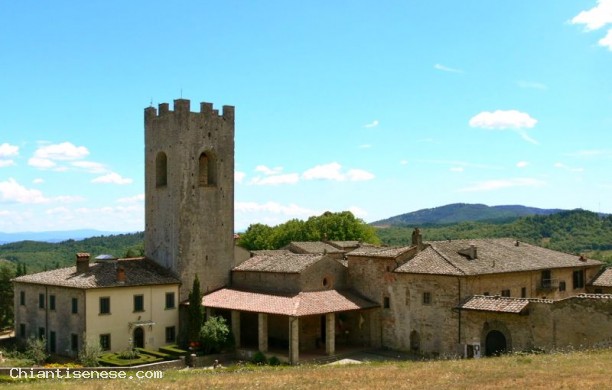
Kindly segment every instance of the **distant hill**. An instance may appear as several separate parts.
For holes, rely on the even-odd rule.
[[[90,229],[83,229],[79,230],[56,231],[36,232],[30,232],[8,233],[0,232],[0,244],[23,241],[37,241],[54,243],[69,240],[80,240],[91,237],[121,234],[121,232],[116,232],[102,231]]]
[[[0,259],[7,260],[14,264],[21,263],[26,265],[28,274],[48,269],[53,269],[73,265],[75,261],[75,255],[79,252],[88,252],[94,257],[103,254],[109,254],[119,257],[141,256],[144,251],[144,232],[91,237],[81,240],[70,239],[57,243],[34,241],[19,241],[0,245]]]
[[[428,209],[423,209],[416,211],[391,217],[386,219],[369,223],[375,227],[396,226],[413,226],[436,225],[452,224],[464,222],[486,221],[487,222],[508,222],[524,216],[541,215],[549,215],[564,211],[560,209],[543,209],[518,205],[489,206],[482,204],[476,204],[457,203]]]

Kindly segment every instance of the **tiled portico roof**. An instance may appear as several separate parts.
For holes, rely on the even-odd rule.
[[[234,268],[233,271],[267,272],[276,273],[300,273],[317,262],[323,259],[325,255],[317,254],[298,254],[287,252],[280,252],[270,255],[257,255],[250,258]]]
[[[528,299],[494,296],[477,296],[472,297],[458,307],[463,310],[487,311],[490,312],[513,313],[520,313],[529,303]]]
[[[602,272],[593,280],[592,284],[593,286],[602,287],[612,287],[612,267],[606,269]]]
[[[383,247],[367,246],[363,246],[348,253],[347,256],[377,257],[388,258],[395,258],[415,248],[411,246],[397,247]]]
[[[204,296],[201,303],[206,307],[261,313],[282,315],[299,317],[304,316],[363,309],[378,307],[380,305],[347,291],[329,290],[310,292],[302,292],[291,295],[277,295],[258,292],[251,292],[225,288]]]

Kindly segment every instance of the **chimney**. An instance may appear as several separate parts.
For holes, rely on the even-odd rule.
[[[474,244],[470,244],[470,247],[465,249],[459,250],[458,253],[465,256],[470,260],[478,259],[477,258],[477,248]]]
[[[118,283],[120,284],[124,284],[126,279],[126,276],[124,267],[121,265],[117,267],[116,274],[116,278]]]
[[[76,272],[79,274],[84,273],[89,271],[89,267],[90,255],[89,253],[77,253],[76,256]]]
[[[422,248],[422,236],[420,232],[420,230],[417,226],[417,228],[415,228],[412,234],[412,246],[416,246],[418,251],[419,250]]]

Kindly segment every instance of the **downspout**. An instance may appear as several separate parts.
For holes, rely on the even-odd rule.
[[[50,348],[49,349],[50,344],[49,335],[49,305],[48,290],[48,286],[45,286],[45,337],[46,351],[49,352]]]
[[[462,335],[461,328],[461,316],[462,312],[461,308],[459,308],[458,313],[458,344],[460,347],[461,343],[461,333]],[[459,306],[461,303],[461,281],[460,277],[457,277],[458,285],[458,301],[457,305]]]

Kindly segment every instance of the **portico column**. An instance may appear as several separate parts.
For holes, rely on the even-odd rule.
[[[297,364],[299,361],[299,317],[289,317],[289,360],[291,364]]]
[[[233,336],[234,334],[235,346],[236,348],[240,348],[240,312],[238,311],[232,310],[231,313],[231,325]]]
[[[335,354],[335,313],[327,313],[326,316],[326,354],[331,355]]]
[[[258,341],[259,351],[264,352],[268,352],[268,315],[264,313],[258,313]]]

